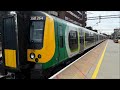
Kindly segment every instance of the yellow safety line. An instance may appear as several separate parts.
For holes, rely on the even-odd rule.
[[[100,59],[94,72],[91,79],[96,79],[99,69],[101,65],[102,61],[103,60],[106,49],[108,42],[107,43],[104,49],[104,50]]]

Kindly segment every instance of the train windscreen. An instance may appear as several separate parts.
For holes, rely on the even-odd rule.
[[[35,21],[31,21],[30,28],[30,42],[38,43],[42,43],[43,41],[44,25],[44,21],[34,20]]]

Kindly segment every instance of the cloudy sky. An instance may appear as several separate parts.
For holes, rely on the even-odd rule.
[[[99,22],[98,18],[97,20],[87,20],[87,26],[91,26],[94,28],[92,29],[97,29],[99,32],[109,34],[113,33],[113,31],[115,28],[119,28],[120,26],[120,18],[111,18],[107,19],[101,19],[101,22],[97,24],[95,23]],[[87,11],[87,17],[104,16],[107,15],[120,15],[120,11]]]

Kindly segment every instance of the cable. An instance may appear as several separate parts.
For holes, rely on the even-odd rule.
[[[94,18],[103,17],[114,16],[120,16],[118,15],[106,15],[104,16],[100,16],[88,17],[89,18]]]
[[[116,18],[120,18],[120,15],[108,15],[104,16],[98,16],[92,17],[88,17],[87,20],[92,20],[103,19]]]

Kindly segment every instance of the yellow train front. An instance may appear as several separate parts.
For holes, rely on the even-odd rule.
[[[39,12],[36,11],[35,13],[34,11],[30,17],[30,30],[29,28],[30,32],[29,40],[28,44],[29,43],[27,51],[27,60],[30,64],[31,61],[32,64],[30,68],[31,68],[31,74],[30,74],[32,78],[36,78],[45,77],[47,76],[43,73],[48,71],[46,70],[53,66],[54,65],[54,61],[52,65],[50,64],[47,65],[48,62],[49,64],[54,56],[55,52],[55,37],[54,22],[53,18],[49,16],[45,13],[41,12],[37,11]],[[48,74],[50,74],[49,72]]]

